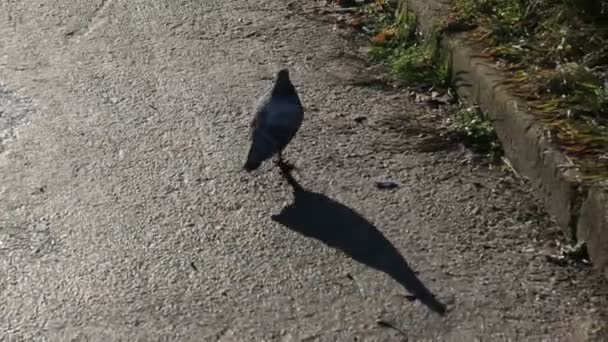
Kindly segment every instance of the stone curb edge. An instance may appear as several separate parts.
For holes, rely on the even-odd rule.
[[[441,53],[450,57],[454,86],[459,96],[478,105],[489,117],[503,146],[506,156],[518,172],[529,180],[534,193],[543,204],[546,211],[568,236],[586,243],[588,253],[594,266],[608,278],[608,194],[607,187],[596,186],[588,187],[579,183],[580,175],[570,160],[550,143],[544,129],[531,114],[526,112],[526,103],[511,96],[501,83],[504,78],[488,59],[475,55],[473,47],[461,33],[441,36],[440,47]],[[443,16],[447,15],[448,4],[425,0],[399,0],[415,14],[422,34],[427,37],[432,37]]]

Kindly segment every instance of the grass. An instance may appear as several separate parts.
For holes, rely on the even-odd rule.
[[[374,33],[374,41],[370,51],[370,56],[374,62],[385,65],[388,78],[403,85],[412,86],[448,86],[450,74],[449,66],[441,58],[436,40],[422,40],[418,34],[416,17],[405,8],[394,8],[390,4],[380,5],[375,3],[363,7],[362,12],[372,19],[372,26]]]
[[[388,5],[380,6],[376,3],[361,7],[361,13],[370,19],[374,37],[370,52],[370,56],[373,61],[386,67],[388,78],[402,85],[423,88],[448,88],[451,80],[451,71],[448,59],[440,55],[438,35],[424,41],[417,31],[417,21],[415,16],[404,4],[397,8]],[[447,134],[449,138],[458,141],[475,152],[487,156],[493,162],[497,162],[504,153],[491,123],[477,107],[465,106],[461,105],[450,109],[450,122],[447,128]]]
[[[487,55],[499,61],[509,78],[507,82],[513,93],[528,101],[531,112],[546,124],[557,146],[576,162],[585,176],[585,180],[594,181],[608,178],[608,1],[602,0],[454,0],[454,11],[457,19],[478,26],[469,35],[484,47]]]
[[[449,74],[446,66],[437,67],[434,46],[428,43],[422,43],[413,45],[400,49],[399,48],[387,49],[383,47],[372,51],[372,55],[377,61],[381,61],[388,66],[388,75],[392,80],[397,81],[405,85],[432,86],[446,86],[449,78]]]
[[[459,141],[474,152],[484,155],[489,158],[491,162],[496,162],[500,161],[503,154],[503,150],[495,131],[491,123],[481,110],[476,106],[460,106],[452,112],[448,129],[448,136]]]

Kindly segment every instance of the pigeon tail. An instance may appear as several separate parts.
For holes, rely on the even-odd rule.
[[[248,171],[252,171],[256,169],[266,160],[271,158],[275,152],[276,144],[274,140],[266,134],[260,129],[256,129],[253,133],[251,146],[249,152],[247,156],[247,160],[245,164],[244,169]]]
[[[247,160],[243,168],[245,171],[250,172],[251,172],[259,168],[262,162],[258,161]]]

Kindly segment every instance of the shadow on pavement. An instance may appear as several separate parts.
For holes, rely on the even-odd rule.
[[[292,230],[308,237],[312,237],[321,241],[331,247],[338,248],[355,260],[366,265],[390,275],[414,296],[406,296],[411,300],[418,300],[440,315],[444,315],[446,310],[445,305],[438,301],[419,279],[398,251],[383,235],[376,227],[355,211],[344,205],[321,194],[305,190],[293,177],[289,172],[283,172],[284,176],[293,189],[295,198],[294,203],[286,207],[277,215],[272,215],[272,220],[281,224]]]

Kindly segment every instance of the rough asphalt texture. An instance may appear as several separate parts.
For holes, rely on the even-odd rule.
[[[432,133],[417,128],[416,119],[434,111],[414,103],[401,93],[349,85],[343,78],[360,72],[350,55],[358,47],[325,22],[303,15],[301,5],[279,0],[241,1],[23,0],[0,2],[0,122],[2,126],[0,157],[0,335],[4,341],[43,338],[55,341],[79,340],[282,341],[318,340],[325,341],[425,341],[567,341],[606,321],[606,286],[584,266],[550,264],[545,257],[558,230],[540,215],[524,186],[476,164],[460,149],[430,149]],[[253,104],[270,85],[273,73],[287,64],[307,110],[303,126],[285,154],[300,169],[293,175],[303,188],[302,199],[294,204],[292,191],[271,163],[250,176],[240,171],[247,149],[247,134]],[[449,311],[443,318],[418,302],[406,299],[407,291],[397,281],[412,281],[413,272]],[[379,190],[373,182],[388,179],[400,183],[399,189]]]

